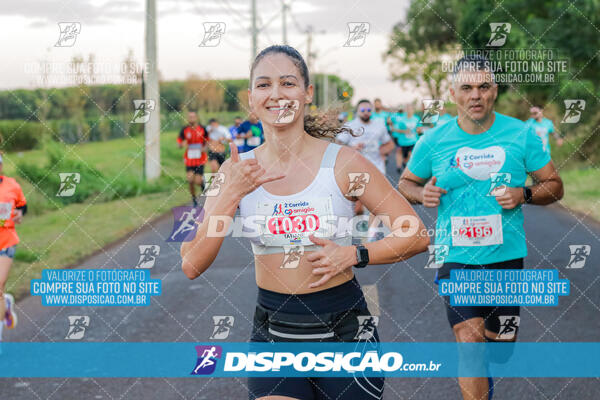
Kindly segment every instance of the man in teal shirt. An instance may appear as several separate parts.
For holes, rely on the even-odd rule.
[[[405,168],[408,161],[410,159],[413,148],[418,139],[418,134],[417,129],[420,121],[419,117],[415,115],[413,106],[411,104],[407,105],[405,114],[394,114],[391,119],[392,126],[391,130],[397,146],[396,153],[396,162],[398,174]]]
[[[390,118],[391,114],[382,104],[381,99],[377,98],[373,102],[374,109],[371,114],[371,119],[375,120],[376,119],[381,119],[384,123],[389,134],[390,132]]]
[[[553,122],[549,119],[544,117],[543,114],[542,107],[537,105],[530,108],[530,114],[531,118],[526,121],[526,123],[531,125],[536,133],[541,139],[543,144],[544,150],[550,155],[551,153],[549,139],[549,135],[552,133],[555,138],[557,142],[558,146],[562,146],[563,142],[562,138],[558,134],[554,129]]]
[[[450,93],[457,106],[458,117],[427,132],[416,145],[412,157],[399,182],[399,190],[411,203],[421,203],[426,207],[438,208],[435,245],[447,246],[448,251],[444,260],[435,260],[443,264],[438,273],[438,278],[448,278],[452,269],[521,269],[527,252],[521,205],[527,203],[542,205],[549,204],[563,197],[562,182],[548,154],[543,149],[542,142],[531,127],[519,120],[494,112],[494,105],[498,91],[489,62],[481,56],[469,56],[458,61],[453,74]],[[458,342],[516,341],[516,334],[510,339],[499,338],[501,318],[519,317],[520,307],[451,306],[448,298],[444,298],[448,319]],[[463,397],[481,399],[491,396],[493,386],[490,379],[460,377],[459,382]],[[533,186],[525,187],[527,174],[531,174],[536,182]]]

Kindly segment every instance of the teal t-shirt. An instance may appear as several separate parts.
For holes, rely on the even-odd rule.
[[[497,203],[492,190],[492,180],[496,186],[524,187],[528,173],[544,167],[550,160],[550,155],[543,150],[542,142],[531,127],[518,119],[495,113],[495,121],[487,132],[475,135],[468,134],[459,127],[456,118],[427,132],[415,147],[407,168],[421,179],[437,178],[437,185],[449,193],[441,195],[436,228],[435,244],[450,246],[444,262],[455,262],[474,265],[487,264],[525,257],[527,251],[521,206],[506,211]]]
[[[416,129],[419,123],[420,119],[418,116],[414,115],[410,118],[409,118],[404,114],[395,113],[391,118],[392,123],[395,129],[406,130],[404,129],[408,129],[411,131],[407,134],[397,132],[393,132],[393,136],[399,146],[409,146],[414,145],[417,141],[417,131]]]
[[[551,120],[546,118],[542,118],[540,122],[534,119],[530,119],[525,122],[531,125],[534,129],[535,133],[541,138],[543,145],[545,151],[549,154],[551,154],[549,138],[549,134],[554,132],[554,126]]]
[[[453,118],[451,115],[446,113],[447,114],[440,115],[435,125],[436,127],[439,126],[440,126],[452,120]]]

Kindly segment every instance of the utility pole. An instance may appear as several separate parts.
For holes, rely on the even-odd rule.
[[[307,66],[309,71],[313,70],[312,69],[312,52],[311,54],[312,38],[313,29],[312,25],[308,25],[306,30],[305,33],[307,33],[308,37],[307,38],[307,51],[306,55],[307,59]]]
[[[287,18],[286,14],[288,7],[287,0],[282,0],[282,28],[283,40],[283,44],[286,45],[288,44],[287,37]]]
[[[256,57],[257,53],[257,33],[256,10],[256,0],[251,0],[251,11],[252,25],[251,30],[252,30],[251,34],[252,54],[252,58],[251,62],[253,62]]]
[[[323,73],[323,105],[326,109],[329,105],[329,94],[328,75],[325,73]]]
[[[155,0],[146,0],[146,7],[145,57],[148,70],[147,76],[145,76],[144,91],[148,97],[143,100],[154,100],[155,104],[155,109],[150,111],[149,121],[145,123],[144,129],[145,135],[145,150],[144,165],[145,177],[148,182],[159,177],[161,172],[160,157],[160,97],[158,77],[156,35],[156,7]]]

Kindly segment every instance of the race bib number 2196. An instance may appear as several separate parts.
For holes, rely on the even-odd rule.
[[[500,214],[471,217],[451,217],[452,235],[452,246],[481,246],[498,245],[503,243],[502,218]]]

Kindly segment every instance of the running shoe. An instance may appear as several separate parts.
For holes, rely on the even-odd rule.
[[[195,209],[198,205],[198,202],[196,198],[194,196],[193,201],[193,206]]]
[[[17,317],[14,311],[14,297],[9,294],[4,294],[5,301],[6,305],[6,309],[4,321],[7,328],[10,329],[14,329],[17,324]]]

